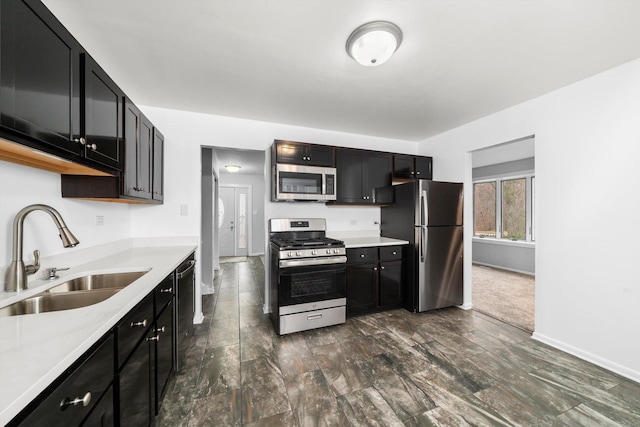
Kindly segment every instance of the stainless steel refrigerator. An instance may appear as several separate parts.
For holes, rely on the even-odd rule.
[[[381,208],[381,235],[410,241],[410,254],[405,257],[405,288],[403,302],[406,309],[419,312],[463,304],[463,185],[459,183],[439,182],[427,180],[418,180],[393,186],[394,200],[393,205]]]

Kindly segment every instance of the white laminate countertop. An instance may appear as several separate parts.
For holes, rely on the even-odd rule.
[[[60,278],[19,294],[2,292],[0,306],[6,306],[14,301],[42,291],[73,278],[93,273],[136,271],[149,271],[140,278],[103,302],[82,308],[63,311],[0,318],[0,425],[5,425],[67,368],[116,324],[125,315],[196,249],[195,244],[174,241],[175,245],[165,246],[154,245],[150,246],[129,245],[102,257],[98,257],[60,273]]]
[[[346,248],[369,247],[385,246],[389,246],[409,244],[409,241],[384,237],[377,236],[373,237],[348,237],[346,238],[334,237],[344,241]]]

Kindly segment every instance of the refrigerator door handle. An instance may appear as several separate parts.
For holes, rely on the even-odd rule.
[[[424,264],[425,258],[425,252],[424,254],[425,246],[425,227],[420,227],[420,240],[419,244],[420,250],[420,262]]]
[[[420,225],[427,225],[428,217],[429,213],[427,211],[427,192],[422,190],[422,194],[420,196]]]

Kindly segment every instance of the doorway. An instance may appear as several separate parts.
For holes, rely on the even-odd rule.
[[[219,257],[246,256],[249,254],[249,237],[251,233],[250,227],[251,225],[248,219],[248,212],[252,211],[251,201],[252,197],[251,192],[251,188],[247,186],[221,186],[219,188],[218,211],[218,220],[219,228],[218,232],[219,246]]]
[[[471,152],[471,173],[467,175],[468,194],[472,196],[472,246],[471,290],[473,309],[532,333],[535,325],[535,162],[535,141],[533,135],[513,141],[484,148]]]

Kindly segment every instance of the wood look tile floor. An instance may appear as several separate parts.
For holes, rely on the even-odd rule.
[[[262,261],[257,257],[249,257],[246,262],[223,264],[216,280],[215,294],[203,297],[204,324],[197,325],[185,361],[186,367],[171,380],[157,421],[159,426],[498,426],[640,426],[640,385],[603,369],[533,340],[523,331],[472,310],[453,308],[418,314],[397,310],[349,319],[347,324],[278,337],[268,317],[262,313],[264,273]]]

